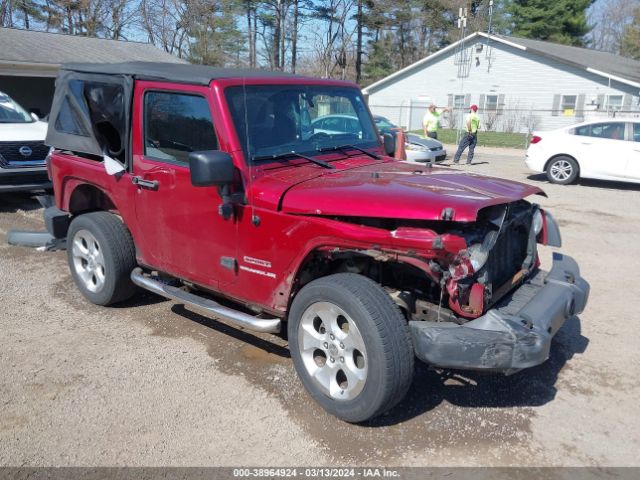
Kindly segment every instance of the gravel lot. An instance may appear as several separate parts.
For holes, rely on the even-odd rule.
[[[206,466],[368,465],[409,466],[435,465],[640,466],[640,416],[636,411],[640,394],[640,351],[636,337],[637,319],[632,301],[640,294],[637,277],[640,254],[640,186],[590,181],[567,187],[551,185],[541,176],[528,173],[520,153],[479,148],[473,171],[541,185],[550,197],[536,200],[554,213],[562,228],[564,252],[576,258],[592,288],[590,303],[580,318],[570,319],[556,336],[549,362],[509,377],[430,370],[419,364],[408,399],[387,415],[366,426],[347,425],[326,414],[312,402],[296,379],[284,339],[241,332],[147,293],[118,308],[99,308],[86,303],[71,281],[64,252],[47,253],[0,243],[0,465],[23,466],[191,465]],[[43,229],[39,205],[27,195],[0,195],[0,238],[11,228]],[[543,265],[550,265],[551,249],[542,250]]]

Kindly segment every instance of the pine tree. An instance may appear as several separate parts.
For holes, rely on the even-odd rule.
[[[587,20],[586,13],[587,9],[595,0],[511,0],[507,2],[506,9],[511,19],[511,34],[515,36],[578,46],[585,46],[584,36],[591,30]]]

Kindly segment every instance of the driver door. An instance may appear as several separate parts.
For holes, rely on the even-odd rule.
[[[138,82],[135,89],[134,104],[133,169],[136,213],[139,226],[138,251],[145,264],[156,269],[213,289],[233,281],[235,277],[236,231],[233,221],[226,220],[217,212],[221,199],[215,187],[196,187],[191,184],[188,158],[190,151],[215,150],[219,148],[211,113],[212,103],[208,87],[181,85],[175,89],[151,82]]]

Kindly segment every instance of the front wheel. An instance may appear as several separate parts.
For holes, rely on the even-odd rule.
[[[547,176],[550,182],[563,185],[572,183],[578,178],[579,168],[576,161],[572,158],[567,156],[558,156],[548,163],[546,171]]]
[[[304,287],[294,299],[289,316],[288,329],[289,345],[295,368],[304,386],[314,399],[326,410],[341,419],[350,422],[361,422],[381,414],[393,407],[404,397],[411,383],[413,375],[414,356],[407,323],[399,308],[380,285],[363,276],[349,273],[342,273],[314,280]]]

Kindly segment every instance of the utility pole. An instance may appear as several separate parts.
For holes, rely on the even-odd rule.
[[[362,23],[362,4],[363,0],[358,0],[357,9],[357,41],[356,64],[356,83],[359,83],[361,79],[362,59],[362,38],[363,34]]]
[[[459,7],[459,15],[457,21],[457,26],[460,32],[459,38],[458,57],[458,77],[460,80],[460,94],[464,100],[464,83],[466,56],[465,43],[467,20],[467,8]],[[460,115],[456,137],[456,143],[459,143],[462,135],[462,124],[464,120],[464,104],[463,107],[458,114]],[[455,97],[453,107],[455,111]]]
[[[489,17],[487,35],[488,33],[486,45],[485,57],[488,61],[487,62],[487,72],[489,72],[491,67],[491,44],[490,46],[492,31],[492,25],[493,9],[494,1],[490,0],[489,5]]]

